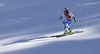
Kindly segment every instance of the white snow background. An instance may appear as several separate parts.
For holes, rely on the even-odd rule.
[[[0,54],[100,54],[100,1],[98,0],[0,0]],[[68,36],[57,38],[53,38],[49,36],[63,34],[64,30],[62,26],[62,21],[59,20],[59,18],[63,13],[63,11],[65,7],[68,7],[71,12],[75,15],[78,23],[74,23],[74,20],[70,26],[72,27],[73,31],[85,31],[82,33],[76,34]],[[62,19],[65,20],[65,18]]]

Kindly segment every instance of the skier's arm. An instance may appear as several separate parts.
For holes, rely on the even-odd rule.
[[[60,16],[62,17],[59,17],[59,21],[60,20],[64,17]]]
[[[74,18],[74,22],[77,23],[76,19],[77,18],[73,17]]]
[[[74,22],[77,23],[76,18],[70,11],[70,16],[71,14],[72,18],[74,18]]]
[[[60,18],[59,16],[59,20],[60,20],[64,17],[64,13]]]

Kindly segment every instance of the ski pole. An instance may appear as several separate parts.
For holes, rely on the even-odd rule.
[[[63,22],[63,20],[60,21]]]
[[[79,23],[86,23],[95,22],[93,21],[85,21],[81,22],[76,22]]]

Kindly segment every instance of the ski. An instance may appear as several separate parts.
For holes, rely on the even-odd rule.
[[[52,37],[58,37],[56,38],[67,36],[80,33],[81,33],[85,31],[74,31],[73,33],[69,33],[57,35],[51,36]]]

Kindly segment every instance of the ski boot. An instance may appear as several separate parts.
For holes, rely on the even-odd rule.
[[[71,34],[75,33],[71,30],[68,32]]]
[[[69,34],[73,34],[74,32],[70,29],[72,28],[67,29],[69,30]]]
[[[69,33],[68,29],[67,31],[66,29],[64,33],[65,34]]]

